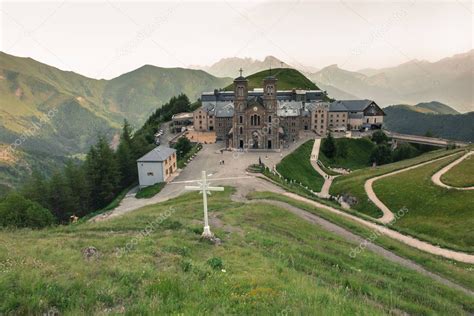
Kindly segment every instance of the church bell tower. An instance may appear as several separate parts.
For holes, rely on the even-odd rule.
[[[245,111],[247,107],[248,85],[248,80],[242,76],[242,67],[239,71],[241,75],[234,80],[234,106],[233,129],[233,148],[244,148],[247,140],[245,138],[246,123]]]
[[[271,75],[271,69],[270,71],[270,75],[264,78],[263,85],[263,101],[265,109],[265,116],[266,134],[266,139],[265,148],[273,150],[280,148],[279,139],[279,121],[277,115],[277,78]]]

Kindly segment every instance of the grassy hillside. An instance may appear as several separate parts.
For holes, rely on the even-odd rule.
[[[318,174],[311,164],[310,159],[314,140],[309,140],[283,159],[276,167],[278,172],[287,179],[294,180],[301,183],[310,189],[317,192],[321,191],[324,180],[322,176]]]
[[[357,170],[348,175],[341,176],[335,179],[331,187],[330,192],[333,195],[338,195],[347,194],[357,198],[357,203],[353,207],[355,210],[367,215],[377,218],[382,216],[382,212],[368,199],[364,189],[364,182],[370,178],[407,167],[415,164],[420,163],[457,152],[461,150],[448,150],[442,149],[427,153],[411,159],[403,160],[398,162],[380,166],[373,168],[371,167]]]
[[[429,278],[385,260],[369,251],[362,252],[355,261],[347,255],[354,245],[331,233],[314,226],[286,211],[263,203],[248,205],[232,202],[229,190],[210,196],[211,226],[224,243],[219,247],[199,240],[201,226],[200,195],[188,194],[172,201],[144,208],[107,222],[82,224],[39,231],[22,230],[0,232],[2,243],[0,247],[0,313],[41,314],[55,309],[62,314],[104,314],[108,313],[147,314],[153,313],[164,314],[314,314],[339,315],[343,314],[376,315],[395,313],[420,314],[461,314],[474,312],[474,301],[471,297],[441,285]],[[83,248],[94,246],[99,254],[86,260],[82,254]],[[128,244],[132,245],[127,252],[116,252]],[[145,236],[143,230],[155,223]]]
[[[413,106],[414,109],[420,112],[436,114],[460,114],[459,112],[445,104],[436,101],[433,101],[429,102],[419,103]]]
[[[433,101],[431,102],[421,103],[414,105],[407,105],[403,104],[397,105],[391,107],[404,109],[427,114],[436,114],[434,115],[441,114],[445,115],[450,114],[455,115],[460,114],[459,112],[444,104],[443,104],[439,102]]]
[[[470,290],[474,290],[474,276],[470,271],[473,265],[455,261],[421,251],[406,245],[389,237],[382,235],[377,238],[373,239],[373,231],[369,228],[355,221],[340,216],[322,208],[317,208],[310,204],[290,198],[280,194],[269,192],[252,192],[248,197],[252,199],[264,199],[284,202],[314,214],[350,231],[357,235],[370,240],[376,244],[395,253],[400,256],[408,259],[419,264],[428,270],[462,285]]]
[[[387,115],[384,120],[384,124],[387,129],[395,132],[419,135],[423,135],[428,131],[439,137],[457,140],[474,142],[474,112],[454,115],[450,114],[441,114],[437,115],[422,113],[409,109],[405,106],[391,106],[384,109]]]
[[[319,88],[310,80],[297,70],[288,68],[276,68],[278,69],[267,70],[261,71],[246,77],[249,81],[248,84],[249,90],[253,90],[255,88],[262,88],[264,78],[271,75],[276,77],[278,79],[277,84],[278,91],[279,90],[304,89],[309,90],[318,90]],[[225,90],[233,90],[233,84],[226,86]]]
[[[104,98],[116,107],[118,111],[126,113],[128,119],[132,122],[138,122],[143,123],[150,113],[163,103],[167,101],[172,97],[183,93],[187,95],[191,101],[197,100],[203,91],[209,91],[226,86],[232,80],[229,78],[218,78],[200,70],[193,70],[181,68],[163,68],[150,65],[147,65],[108,81],[103,94]]]
[[[326,157],[321,150],[319,154],[319,158],[324,165],[334,168],[341,168],[353,170],[364,168],[370,166],[369,159],[371,152],[376,145],[370,140],[366,138],[357,139],[339,138],[335,139],[337,148],[340,148],[344,146],[347,148],[347,155],[344,157],[337,156],[330,159]],[[323,138],[323,143],[325,140]]]
[[[34,153],[40,153],[50,155],[52,159],[84,153],[96,140],[98,134],[104,134],[109,140],[118,131],[125,117],[136,128],[142,125],[151,113],[172,97],[184,92],[193,100],[197,99],[201,92],[225,86],[229,83],[230,79],[217,78],[202,71],[178,68],[161,68],[148,65],[111,80],[96,80],[71,72],[58,69],[31,59],[18,57],[0,52],[0,144],[10,144],[23,138],[18,150],[21,156],[31,158],[20,161],[31,171],[36,164],[40,164]],[[20,175],[19,182],[29,175],[25,168],[17,165],[8,165],[0,170],[2,176],[11,185],[18,183],[9,174]],[[31,135],[24,135],[32,129]],[[56,160],[59,167],[61,160]]]
[[[469,187],[474,186],[474,157],[470,156],[457,165],[452,168],[446,173],[441,177],[441,181],[446,184],[455,187]]]
[[[395,222],[394,226],[419,238],[451,248],[474,253],[474,235],[472,231],[474,220],[472,205],[474,198],[474,191],[447,190],[432,184],[431,177],[435,172],[460,157],[458,155],[434,162],[421,167],[376,181],[373,186],[375,192],[381,201],[385,203],[391,210],[395,212],[404,207],[409,211]]]

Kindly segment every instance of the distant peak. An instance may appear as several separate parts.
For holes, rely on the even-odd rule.
[[[322,69],[322,71],[325,70],[333,70],[340,69],[337,64],[334,64],[327,66]]]

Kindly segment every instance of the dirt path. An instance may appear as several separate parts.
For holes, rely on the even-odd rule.
[[[474,292],[471,291],[451,281],[429,271],[412,261],[399,256],[398,255],[359,236],[316,215],[286,203],[280,201],[268,200],[263,199],[261,200],[256,200],[248,201],[248,203],[264,203],[273,205],[287,210],[305,220],[339,236],[356,245],[363,244],[368,246],[365,248],[383,257],[388,260],[420,273],[450,287],[461,291],[469,295],[474,295]]]
[[[270,191],[290,197],[330,211],[344,217],[352,219],[403,243],[420,250],[447,258],[468,263],[474,263],[474,256],[463,253],[441,248],[405,235],[342,211],[285,191],[278,186],[265,180],[257,178],[253,175],[247,174],[244,170],[252,163],[257,162],[261,154],[257,153],[246,153],[236,156],[231,151],[220,154],[218,145],[206,145],[194,161],[185,168],[174,181],[166,185],[160,193],[149,199],[136,199],[132,194],[123,200],[117,208],[107,213],[94,217],[89,221],[96,221],[105,220],[119,216],[145,206],[162,202],[178,196],[184,192],[184,186],[190,182],[195,181],[202,170],[206,170],[212,175],[209,180],[213,183],[220,185],[228,185],[236,188],[237,192],[233,197],[244,200],[249,191]],[[264,158],[268,165],[275,164],[297,147],[302,143],[296,143],[284,153],[269,153]],[[226,165],[218,164],[221,159],[225,159]]]
[[[433,175],[431,179],[434,184],[444,188],[450,189],[463,190],[474,190],[474,186],[468,187],[453,187],[445,184],[441,181],[441,177],[446,173],[452,168],[460,163],[469,157],[474,154],[474,151],[470,151],[458,159],[441,169]]]
[[[401,233],[384,226],[371,222],[350,214],[337,209],[312,200],[300,196],[293,193],[286,192],[284,195],[293,199],[305,202],[319,208],[327,210],[344,217],[348,218],[366,226],[380,233],[414,248],[436,255],[462,262],[474,264],[474,255],[447,249],[422,241],[410,236],[404,235]]]
[[[366,193],[369,199],[383,212],[383,216],[377,220],[384,224],[387,224],[394,220],[394,215],[392,211],[378,198],[373,189],[373,183],[378,180],[387,177],[404,172],[417,168],[424,166],[424,165],[432,163],[458,154],[459,153],[455,153],[450,155],[441,157],[436,159],[425,162],[418,164],[402,169],[398,170],[388,173],[369,179],[365,182],[364,187]]]
[[[332,176],[325,173],[318,163],[319,152],[320,150],[321,138],[316,138],[313,145],[312,152],[310,158],[310,162],[313,167],[324,179],[324,183],[321,190],[317,195],[322,198],[329,198],[330,196],[329,191],[333,181],[336,177],[337,176]]]

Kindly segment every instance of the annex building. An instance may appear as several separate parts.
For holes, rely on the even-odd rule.
[[[247,79],[241,75],[234,80],[234,91],[224,91],[204,92],[201,96],[202,106],[193,112],[193,123],[195,131],[214,131],[218,140],[225,141],[226,147],[259,150],[277,150],[283,147],[287,143],[298,139],[301,132],[313,132],[324,137],[329,131],[340,131],[370,129],[378,129],[382,127],[385,112],[372,100],[344,100],[328,102],[325,92],[320,90],[277,90],[277,77],[271,76],[264,78],[262,88],[249,91]]]

